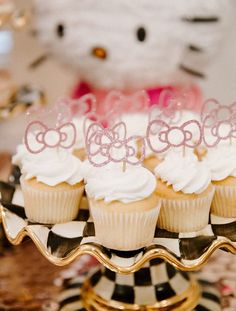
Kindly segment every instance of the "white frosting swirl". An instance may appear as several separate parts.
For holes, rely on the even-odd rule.
[[[205,161],[211,172],[211,177],[213,181],[219,181],[224,179],[230,176],[235,177],[236,177],[236,147],[227,145],[229,146],[223,145],[212,149],[209,149],[206,156]]]
[[[26,160],[29,156],[29,159],[32,155],[27,149],[24,143],[23,143],[17,146],[16,154],[12,157],[12,162],[13,164],[19,166],[21,169],[23,160]],[[35,150],[36,149],[41,147],[41,145],[37,142],[35,138],[35,134],[30,133],[28,138],[30,146]]]
[[[155,172],[156,176],[160,178],[162,181],[167,183],[167,185],[172,185],[175,192],[181,191],[187,194],[192,194],[194,193],[199,194],[203,192],[209,185],[211,181],[211,176],[210,171],[207,167],[206,162],[199,162],[197,158],[193,153],[189,153],[184,156],[180,153],[171,152],[166,155],[165,160],[156,167]]]
[[[22,163],[23,159],[27,156],[28,152],[24,144],[21,144],[17,146],[16,154],[12,157],[12,163],[17,166],[22,167]]]
[[[148,115],[149,114],[140,112],[141,113],[126,113],[122,115],[122,121],[126,124],[127,130],[127,136],[132,136],[136,135],[145,136],[148,124]]]
[[[28,180],[32,178],[36,178],[38,182],[41,182],[49,186],[54,186],[59,184],[65,182],[71,185],[78,183],[83,180],[83,171],[82,162],[65,149],[55,150],[57,149],[48,149],[38,154],[28,154],[26,158],[22,160],[22,172],[25,178]]]
[[[154,191],[156,187],[156,180],[154,175],[148,170],[141,166],[127,166],[126,170],[127,171],[123,172],[121,167],[122,163],[115,166],[113,165],[107,169],[102,168],[92,169],[93,174],[87,174],[87,180],[86,191],[89,197],[93,198],[96,200],[102,199],[106,202],[111,202],[116,200],[120,201],[124,203],[128,203],[137,201],[142,200],[150,196]]]

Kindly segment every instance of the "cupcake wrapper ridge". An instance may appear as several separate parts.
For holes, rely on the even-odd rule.
[[[132,212],[122,213],[118,211],[107,211],[101,207],[97,207],[90,203],[90,209],[95,225],[96,237],[99,243],[108,248],[119,250],[128,251],[139,249],[148,245],[153,241],[157,220],[160,210],[160,200],[155,208],[141,212]]]
[[[204,197],[189,200],[183,199],[176,200],[170,199],[161,199],[162,206],[158,220],[158,226],[163,229],[173,232],[189,232],[198,231],[204,228],[208,223],[211,203],[214,194],[214,190]]]
[[[236,217],[236,187],[232,186],[216,185],[215,188],[215,194],[212,203],[212,213],[218,216],[220,216],[228,218],[232,218]]]
[[[35,222],[46,224],[53,224],[67,222],[75,219],[78,213],[79,209],[80,202],[84,191],[84,187],[82,186],[77,189],[61,190],[56,190],[58,189],[48,191],[39,189],[35,189],[27,184],[21,180],[21,184],[24,196],[25,208],[26,216],[30,221]]]

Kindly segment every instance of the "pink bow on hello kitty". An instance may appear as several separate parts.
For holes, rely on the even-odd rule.
[[[37,154],[43,151],[47,148],[57,148],[59,147],[64,149],[68,149],[72,147],[75,143],[76,139],[76,129],[74,124],[70,122],[63,124],[56,128],[50,128],[40,121],[32,121],[27,127],[25,132],[24,141],[25,145],[27,149],[30,153]],[[68,135],[68,131],[71,131],[71,135]]]
[[[161,153],[166,151],[172,147],[181,147],[181,146],[185,147],[194,148],[200,144],[202,140],[202,136],[201,125],[197,120],[191,120],[184,123],[180,126],[170,126],[165,122],[161,120],[154,120],[149,123],[147,130],[147,142],[151,150],[156,153]]]
[[[120,122],[111,128],[104,129],[99,123],[94,123],[89,126],[86,136],[86,146],[89,162],[96,167],[100,167],[105,165],[111,162],[118,163],[127,163],[133,165],[139,164],[144,160],[145,152],[144,138],[140,136],[134,136],[127,138],[126,126],[124,122]],[[138,159],[136,158],[137,152],[137,141],[140,141],[142,144],[141,157]]]
[[[220,143],[221,141],[225,141],[236,138],[236,103],[229,105],[222,105],[214,99],[210,99],[205,102],[202,110],[201,115],[203,134],[203,141],[207,147],[214,147]]]

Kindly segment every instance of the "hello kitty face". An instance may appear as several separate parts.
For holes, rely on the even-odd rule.
[[[62,61],[68,64],[77,71],[80,79],[99,89],[103,88],[107,89],[148,88],[163,84],[178,83],[197,78],[203,79],[206,75],[205,65],[215,53],[224,34],[225,29],[234,1],[230,0],[136,0],[129,1],[125,0],[54,0],[48,1],[34,0],[35,6],[36,22],[35,27],[38,38],[42,41],[50,55],[58,57]]]

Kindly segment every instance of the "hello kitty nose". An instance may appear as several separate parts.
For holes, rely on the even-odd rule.
[[[91,55],[102,60],[105,60],[107,57],[107,52],[104,48],[100,47],[94,47],[93,49],[92,47],[91,54]]]

